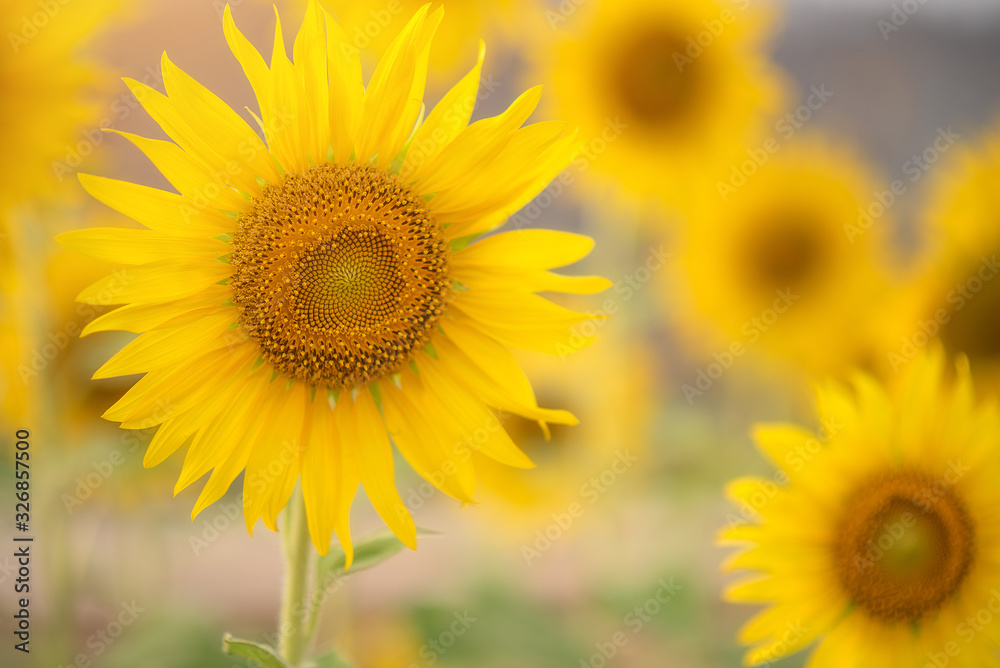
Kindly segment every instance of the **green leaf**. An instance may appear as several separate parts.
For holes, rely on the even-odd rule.
[[[317,658],[311,664],[312,668],[353,668],[351,664],[338,654],[332,651]]]
[[[406,546],[390,531],[383,531],[362,539],[354,545],[354,560],[348,573],[353,573],[368,569],[377,565],[403,550]],[[331,546],[328,553],[317,560],[316,573],[318,582],[330,577],[337,577],[345,573],[346,554],[340,545]],[[417,528],[417,535],[433,535],[437,532]]]
[[[245,640],[235,639],[227,632],[223,638],[223,650],[227,654],[247,659],[265,668],[289,668],[285,662],[279,658],[273,649],[269,646]]]

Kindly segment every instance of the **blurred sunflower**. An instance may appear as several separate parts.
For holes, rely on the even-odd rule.
[[[51,360],[51,368],[47,371],[58,379],[52,390],[61,414],[60,422],[67,430],[67,444],[77,444],[85,434],[96,431],[106,433],[109,426],[105,423],[95,423],[93,417],[129,388],[125,379],[110,379],[97,383],[89,382],[93,360],[109,355],[109,345],[113,342],[79,338],[81,334],[91,321],[108,311],[109,307],[78,303],[74,299],[79,292],[98,279],[119,268],[110,262],[98,261],[52,243],[44,269],[45,293],[49,302],[48,319],[50,326],[47,342],[60,347],[60,353]],[[103,221],[91,219],[91,223],[110,222],[106,216]]]
[[[545,435],[530,421],[515,415],[507,415],[503,425],[539,467],[528,471],[501,466],[483,457],[476,457],[484,507],[477,511],[497,517],[499,521],[490,523],[491,532],[501,525],[511,532],[531,534],[550,520],[552,512],[563,511],[573,502],[589,502],[580,492],[588,480],[605,469],[624,453],[639,455],[648,439],[648,430],[656,399],[654,381],[656,360],[651,350],[639,341],[627,340],[625,332],[606,331],[598,344],[573,355],[571,365],[538,356],[521,356],[527,368],[537,372],[532,375],[542,379],[536,389],[539,397],[554,405],[565,405],[576,413],[588,416],[585,424],[572,430],[557,426]]]
[[[444,11],[420,8],[390,46],[366,88],[345,31],[315,3],[310,4],[288,60],[278,21],[270,67],[237,29],[227,7],[224,17],[225,36],[257,94],[263,141],[239,115],[163,56],[162,70],[167,96],[130,79],[127,84],[176,143],[129,136],[182,194],[94,176],[80,176],[87,191],[150,230],[95,229],[62,235],[71,248],[132,265],[81,292],[83,303],[126,305],[91,322],[87,332],[118,329],[143,333],[96,372],[96,377],[146,373],[104,416],[131,429],[160,425],[144,461],[152,467],[189,442],[178,490],[213,471],[194,507],[194,515],[221,497],[244,469],[243,504],[248,531],[262,518],[272,531],[301,474],[310,534],[318,551],[325,553],[335,530],[350,559],[349,510],[359,482],[384,521],[407,546],[416,546],[415,526],[396,489],[390,438],[416,471],[458,500],[471,502],[475,484],[472,450],[517,468],[533,466],[498,424],[491,408],[516,413],[544,423],[574,424],[571,413],[538,408],[530,385],[506,345],[555,353],[576,324],[593,317],[557,306],[534,292],[594,293],[609,286],[601,277],[563,277],[547,270],[574,262],[589,252],[593,242],[577,235],[543,230],[508,232],[469,242],[496,228],[547,184],[573,158],[576,140],[556,121],[522,126],[540,99],[539,88],[524,93],[502,115],[467,125],[484,55],[418,126],[430,41]]]
[[[82,53],[88,41],[122,3],[118,0],[97,0],[87,3],[40,5],[36,0],[10,0],[0,5],[0,31],[6,43],[0,58],[0,125],[5,128],[5,149],[0,159],[0,176],[4,185],[0,192],[0,372],[0,419],[20,425],[35,423],[32,412],[36,407],[26,391],[25,368],[30,367],[32,353],[45,343],[32,340],[37,335],[44,335],[44,312],[31,319],[16,314],[34,313],[39,297],[34,282],[18,275],[28,268],[47,263],[49,255],[36,230],[18,230],[13,208],[37,197],[52,195],[64,174],[52,165],[64,157],[80,126],[93,120],[102,74],[96,63]],[[40,217],[46,223],[54,216]]]
[[[771,10],[745,4],[742,9],[714,0],[624,0],[620,2],[568,3],[544,13],[550,30],[541,29],[532,51],[538,60],[534,78],[552,84],[554,112],[580,128],[585,145],[580,169],[593,170],[631,194],[657,194],[671,204],[689,202],[693,187],[716,182],[758,137],[769,114],[779,109],[784,97],[782,76],[765,55],[763,44],[775,20]]]
[[[882,330],[886,333],[883,363],[894,371],[905,365],[930,341],[938,337],[950,354],[964,353],[968,355],[978,380],[1000,388],[1000,312],[1000,230],[995,221],[1000,202],[1000,131],[995,131],[977,142],[957,148],[938,168],[924,223],[924,251],[918,259],[910,281],[897,297]]]
[[[430,52],[428,74],[432,86],[437,83],[446,86],[460,73],[467,62],[475,56],[474,44],[468,39],[471,34],[498,37],[514,27],[518,9],[526,0],[445,0],[431,4],[446,8],[446,15],[435,36],[435,48]],[[398,32],[421,6],[427,4],[426,0],[395,0],[388,2],[381,0],[320,0],[321,4],[343,25],[352,27],[346,37],[355,48],[378,54],[385,52]]]
[[[857,155],[814,138],[781,149],[740,189],[725,200],[719,197],[706,199],[683,228],[677,267],[681,276],[672,275],[669,290],[681,291],[675,296],[689,316],[679,321],[692,343],[710,353],[739,344],[744,351],[758,346],[772,355],[813,371],[835,372],[851,364],[870,363],[873,333],[866,330],[867,315],[877,306],[888,283],[887,234],[892,227],[887,213],[876,224],[859,223],[859,211],[867,210],[878,183]]]
[[[770,662],[819,642],[807,664],[811,668],[842,666],[881,668],[946,665],[962,668],[997,665],[998,632],[975,617],[1000,606],[1000,460],[996,456],[1000,417],[995,402],[976,405],[967,359],[961,358],[953,386],[945,383],[945,356],[939,347],[921,354],[891,391],[864,375],[856,379],[854,393],[833,384],[818,392],[818,409],[825,426],[823,446],[810,431],[795,425],[762,425],[755,430],[758,447],[779,470],[772,479],[746,478],[730,483],[729,494],[749,523],[734,522],[720,534],[723,542],[747,545],[726,562],[726,568],[754,570],[755,576],[731,587],[725,596],[732,601],[769,606],[740,630],[740,642],[754,646],[745,657],[749,666]]]
[[[18,424],[22,425],[25,417],[25,394],[21,389],[23,385],[20,376],[19,367],[22,361],[22,349],[21,342],[23,335],[18,326],[24,321],[16,315],[21,312],[19,285],[14,269],[9,232],[0,224],[0,420],[5,429]]]
[[[0,267],[0,310],[6,313],[0,326],[0,335],[6,344],[2,348],[4,379],[0,386],[4,416],[13,421],[28,420],[35,425],[37,416],[26,411],[28,402],[41,399],[33,395],[39,386],[44,386],[45,400],[60,414],[59,427],[68,427],[76,433],[93,428],[94,399],[96,390],[83,390],[90,372],[83,372],[94,346],[81,341],[77,337],[86,325],[101,309],[73,302],[79,291],[110,270],[112,265],[87,259],[54,244],[45,244]],[[8,246],[22,248],[33,245],[24,237],[42,238],[43,230],[31,227],[34,221],[20,220],[10,231],[15,243],[0,245],[0,257],[8,252]],[[20,276],[16,270],[25,258],[30,258],[32,273]],[[71,215],[72,209],[62,209],[61,213]]]
[[[4,127],[5,149],[0,159],[0,173],[4,186],[0,193],[0,211],[4,211],[12,204],[50,191],[63,177],[63,172],[53,168],[53,163],[65,157],[68,146],[75,145],[79,127],[91,120],[97,108],[97,99],[94,95],[104,78],[96,63],[83,57],[81,48],[123,3],[119,0],[97,0],[81,3],[40,3],[35,0],[6,0],[0,7],[0,31],[7,45],[0,56],[0,126]]]
[[[936,170],[924,221],[924,230],[929,246],[947,245],[961,249],[971,255],[980,255],[986,245],[1000,246],[1000,231],[991,221],[995,222],[994,213],[1000,205],[1000,191],[996,188],[1000,175],[1000,117],[991,129],[971,142],[961,143],[949,152]]]

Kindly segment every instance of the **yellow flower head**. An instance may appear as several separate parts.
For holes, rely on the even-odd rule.
[[[714,0],[626,0],[594,3],[565,3],[544,13],[548,29],[540,29],[537,42],[539,78],[552,84],[555,113],[580,127],[586,148],[582,156],[587,166],[631,193],[658,194],[672,204],[688,202],[694,188],[724,177],[730,165],[745,157],[745,147],[756,141],[767,115],[779,109],[784,93],[780,75],[764,55],[762,44],[774,20],[770,12],[748,2],[727,3]]]
[[[687,337],[717,351],[739,345],[742,353],[758,349],[812,370],[831,372],[869,355],[869,336],[863,324],[886,284],[886,237],[891,228],[888,213],[869,225],[861,213],[867,210],[879,184],[856,154],[832,146],[829,140],[809,137],[776,153],[734,193],[704,200],[685,226],[678,258],[680,301],[690,313]]]
[[[1000,467],[996,446],[1000,435],[1000,414],[995,403],[976,404],[967,361],[960,360],[954,382],[948,383],[944,353],[939,347],[921,354],[889,390],[867,376],[858,376],[852,390],[832,384],[817,393],[821,427],[818,434],[796,425],[761,425],[755,429],[756,444],[778,470],[771,478],[746,478],[731,482],[728,492],[738,509],[721,535],[723,541],[745,546],[725,563],[727,568],[754,571],[754,575],[727,590],[729,600],[768,606],[740,631],[740,642],[753,646],[745,658],[749,666],[769,662],[817,643],[807,665],[811,668],[839,666],[882,668],[946,665],[967,668],[996,665],[995,651],[1000,635],[995,614],[1000,610]]]
[[[263,140],[239,115],[167,59],[161,60],[166,96],[131,79],[126,83],[174,142],[127,135],[159,168],[181,194],[94,176],[80,177],[89,193],[150,229],[89,229],[61,237],[66,245],[129,265],[80,293],[82,302],[125,305],[95,320],[84,333],[114,328],[143,333],[96,372],[96,377],[146,373],[104,416],[132,429],[160,425],[144,460],[151,467],[188,444],[178,491],[212,471],[193,513],[216,501],[244,469],[244,512],[248,530],[261,518],[271,529],[300,477],[315,548],[325,553],[334,530],[350,555],[349,510],[359,482],[384,520],[406,545],[415,546],[415,525],[394,484],[391,441],[417,472],[463,503],[474,500],[473,451],[518,468],[533,465],[501,428],[491,409],[513,412],[543,423],[575,423],[568,411],[539,409],[530,386],[506,345],[555,353],[572,334],[570,327],[592,316],[564,309],[535,294],[538,290],[588,294],[608,287],[604,278],[560,276],[548,270],[581,259],[594,245],[587,238],[567,233],[528,229],[471,240],[493,230],[548,183],[573,158],[574,142],[562,123],[546,122],[521,127],[540,99],[538,88],[521,95],[503,114],[468,125],[483,57],[420,123],[429,44],[443,12],[421,8],[391,44],[366,87],[346,32],[313,1],[287,58],[279,21],[269,67],[236,27],[228,8],[224,16],[225,36],[256,92]]]
[[[1000,388],[1000,277],[1000,232],[996,214],[1000,204],[1000,131],[995,130],[975,143],[958,147],[935,167],[935,177],[924,226],[926,252],[920,257],[915,274],[896,300],[887,322],[883,364],[894,370],[908,364],[919,350],[938,338],[950,354],[964,353],[969,356],[978,381],[983,381]]]
[[[39,2],[35,0],[5,0],[0,7],[0,33],[3,37],[3,52],[0,58],[0,126],[4,127],[5,148],[0,158],[0,177],[4,185],[0,199],[0,211],[14,202],[44,193],[60,181],[64,170],[58,166],[70,146],[76,145],[78,127],[94,115],[94,100],[86,97],[94,92],[100,75],[95,65],[81,57],[80,49],[97,28],[121,3],[116,0],[96,0],[89,2]]]
[[[22,335],[19,331],[17,314],[19,314],[18,281],[14,271],[12,259],[8,250],[8,235],[0,226],[0,306],[0,420],[5,428],[17,423],[24,417],[25,398],[18,370],[22,362]]]

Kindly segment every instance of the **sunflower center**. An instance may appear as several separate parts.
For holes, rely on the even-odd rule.
[[[838,531],[834,555],[841,581],[857,606],[876,618],[891,622],[913,622],[938,609],[956,593],[971,569],[974,552],[974,524],[963,502],[943,480],[935,480],[919,472],[904,470],[876,476],[856,491],[848,503]]]
[[[810,278],[819,267],[823,255],[821,242],[814,230],[792,215],[752,227],[752,232],[745,244],[746,270],[754,283],[770,291],[798,285]]]
[[[337,389],[358,387],[395,372],[426,344],[445,305],[448,284],[447,244],[424,202],[397,177],[367,165],[325,163],[285,177],[281,184],[268,186],[239,219],[239,228],[233,238],[232,261],[235,271],[230,281],[240,313],[240,323],[258,345],[262,357],[283,373],[310,384]]]
[[[942,327],[941,336],[943,342],[949,351],[967,353],[973,361],[974,367],[977,360],[996,361],[1000,360],[1000,338],[996,334],[1000,329],[1000,280],[992,273],[979,273],[976,268],[970,267],[969,272],[955,287],[949,294],[950,320]]]
[[[622,44],[615,56],[611,59],[609,73],[611,88],[615,92],[624,114],[632,121],[644,126],[660,128],[675,121],[689,110],[698,86],[698,78],[692,70],[697,68],[697,60],[688,58],[685,51],[688,47],[684,40],[666,27],[642,25],[636,30],[636,34]]]

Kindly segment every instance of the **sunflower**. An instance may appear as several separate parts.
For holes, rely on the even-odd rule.
[[[921,354],[889,390],[866,375],[856,378],[854,392],[833,383],[818,392],[818,405],[823,424],[820,437],[796,425],[763,425],[756,428],[756,444],[778,469],[773,478],[745,478],[730,483],[729,494],[740,510],[721,535],[724,542],[747,545],[727,561],[726,568],[754,570],[755,576],[732,586],[726,593],[731,601],[769,606],[740,630],[740,642],[754,646],[745,657],[750,666],[772,661],[818,643],[807,665],[811,668],[831,666],[890,667],[938,666],[977,667],[997,664],[1000,599],[1000,460],[996,455],[1000,416],[995,402],[980,404],[975,401],[967,359],[961,357],[954,382],[948,383],[944,353],[939,347]]]
[[[30,399],[24,369],[32,363],[32,355],[49,341],[31,341],[37,320],[22,315],[33,312],[34,301],[27,295],[33,284],[17,274],[26,268],[47,262],[33,231],[18,229],[21,217],[35,212],[15,211],[15,207],[26,208],[29,199],[68,194],[57,189],[69,167],[63,163],[69,147],[76,144],[78,128],[94,119],[100,76],[98,65],[82,53],[88,40],[122,2],[107,0],[84,3],[39,3],[35,0],[10,0],[0,4],[0,32],[5,42],[0,60],[0,125],[5,128],[5,149],[0,158],[0,177],[4,185],[0,192],[0,374],[0,417],[20,426],[33,422],[34,399]]]
[[[22,390],[23,385],[18,370],[22,362],[22,344],[23,333],[19,331],[19,294],[17,278],[13,269],[13,255],[10,249],[9,234],[0,227],[0,305],[0,419],[5,430],[21,422],[25,417],[25,394]]]
[[[0,103],[0,125],[5,128],[5,149],[0,159],[0,176],[4,184],[0,198],[0,212],[16,202],[51,191],[70,169],[65,157],[81,138],[76,134],[80,126],[92,120],[97,108],[93,94],[99,91],[101,73],[94,61],[83,57],[79,52],[96,30],[122,3],[116,0],[81,3],[40,3],[35,0],[7,0],[0,6],[0,32],[4,37],[5,46],[0,61],[0,87],[4,91]]]
[[[716,0],[625,0],[621,2],[565,3],[546,12],[534,49],[537,78],[552,84],[554,111],[579,127],[586,142],[579,169],[596,172],[630,194],[660,194],[670,205],[689,201],[692,187],[717,182],[734,163],[745,157],[745,148],[757,142],[768,116],[779,109],[784,97],[783,77],[765,56],[763,44],[775,20],[771,12],[742,2],[742,9]]]
[[[1000,245],[1000,232],[988,221],[1000,205],[1000,194],[994,186],[1000,178],[1000,116],[991,128],[972,141],[961,143],[947,153],[934,172],[935,179],[930,187],[931,195],[927,205],[923,231],[928,244],[953,246],[973,255],[980,254],[984,245]],[[941,133],[941,138],[949,142],[953,141],[949,128],[948,133]],[[942,146],[934,145],[939,151]]]
[[[905,365],[932,340],[939,339],[950,354],[964,353],[969,356],[978,380],[1000,388],[1000,341],[995,334],[1000,328],[1000,238],[995,213],[1000,205],[1000,195],[996,186],[1000,179],[1000,131],[995,130],[976,142],[956,148],[936,169],[923,227],[924,247],[910,281],[899,294],[890,313],[891,319],[883,329],[887,336],[882,363],[894,371]]]
[[[738,190],[724,200],[720,197],[706,200],[683,228],[677,264],[668,289],[690,316],[682,321],[688,339],[706,352],[759,350],[809,370],[832,372],[870,357],[872,333],[865,329],[866,315],[872,313],[889,281],[888,235],[891,215],[885,212],[869,225],[866,216],[880,182],[873,177],[864,162],[851,150],[832,147],[831,140],[812,137],[780,150]]]
[[[509,533],[530,535],[550,521],[552,513],[564,510],[573,503],[589,504],[596,489],[583,483],[613,465],[618,469],[643,452],[656,399],[653,378],[656,361],[652,351],[641,342],[629,341],[621,327],[614,327],[615,331],[602,332],[602,340],[596,345],[574,355],[572,364],[552,360],[537,354],[521,356],[526,366],[542,379],[536,388],[538,396],[551,399],[552,404],[565,405],[588,417],[586,424],[574,429],[559,426],[544,435],[530,421],[515,415],[506,415],[505,426],[540,467],[530,470],[512,469],[480,456],[477,464],[485,503],[481,512],[497,516],[499,522],[490,524],[492,532],[498,525],[508,529]],[[599,385],[590,381],[596,378],[605,379]]]
[[[538,408],[530,385],[506,346],[556,352],[574,335],[573,326],[593,317],[552,304],[534,292],[591,293],[609,285],[602,277],[565,277],[548,271],[586,256],[594,242],[570,233],[529,229],[477,238],[494,229],[549,182],[574,157],[575,139],[557,121],[522,126],[540,99],[537,87],[521,95],[503,114],[468,125],[483,57],[419,124],[430,41],[443,12],[421,7],[389,47],[366,88],[346,32],[313,1],[294,42],[294,62],[286,56],[279,19],[269,68],[236,27],[228,7],[223,16],[226,38],[257,95],[262,140],[239,115],[163,56],[165,95],[130,79],[126,83],[174,142],[125,135],[151,159],[181,194],[95,176],[81,175],[83,186],[97,199],[144,224],[149,230],[93,229],[63,235],[63,244],[129,266],[84,290],[78,298],[85,303],[125,305],[91,322],[85,333],[117,329],[143,333],[97,371],[95,378],[146,373],[104,416],[130,429],[160,425],[144,460],[151,467],[189,443],[177,491],[212,471],[192,514],[219,499],[242,470],[244,515],[249,532],[260,518],[272,531],[300,476],[310,533],[317,550],[325,554],[334,530],[350,555],[349,510],[359,482],[384,521],[407,546],[415,547],[414,521],[395,488],[391,441],[412,467],[446,493],[466,503],[474,499],[473,451],[514,467],[533,466],[498,423],[493,408],[545,423],[574,424],[577,419],[566,411]]]
[[[474,45],[468,39],[468,35],[503,34],[509,33],[514,23],[515,11],[525,0],[447,0],[436,3],[446,9],[447,14],[435,36],[435,46],[429,57],[429,75],[431,82],[445,84],[458,74],[468,59],[475,57]],[[320,0],[321,5],[343,25],[351,26],[348,38],[355,48],[381,53],[385,51],[399,30],[413,13],[425,4],[427,0],[397,0],[388,3],[380,0]]]

